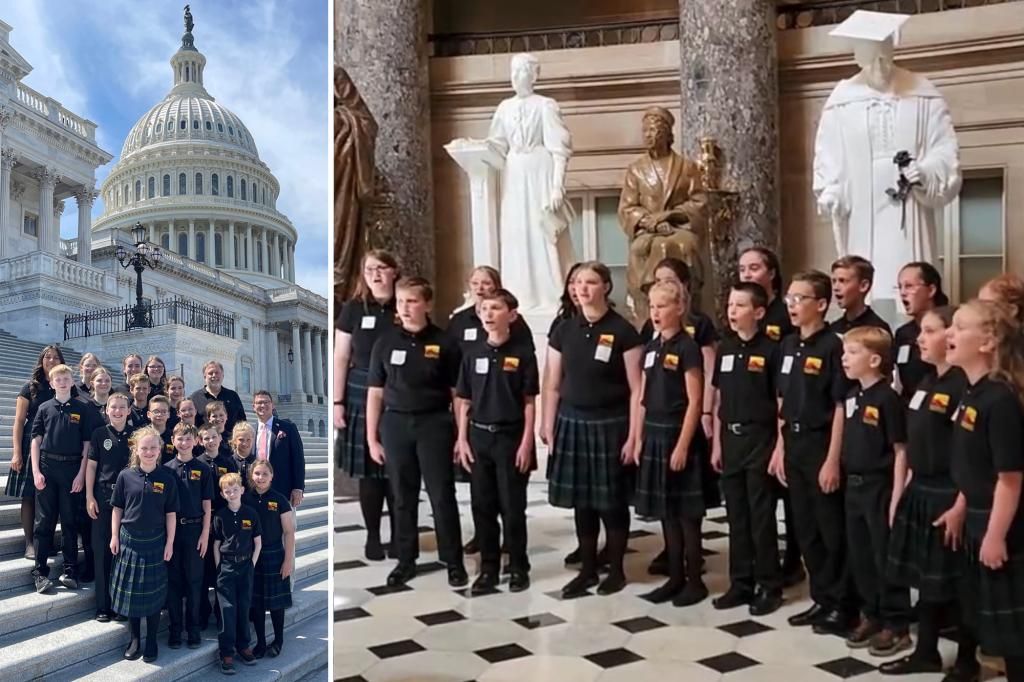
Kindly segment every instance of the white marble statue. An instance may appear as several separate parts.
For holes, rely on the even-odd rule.
[[[826,102],[817,133],[812,184],[820,213],[831,216],[838,255],[856,254],[871,260],[875,267],[873,300],[888,309],[898,301],[897,275],[900,268],[909,261],[937,261],[936,213],[958,194],[961,183],[958,145],[947,103],[934,85],[922,76],[893,65],[893,53],[899,26],[907,19],[906,15],[858,11],[829,34],[852,41],[859,74],[839,82]],[[913,159],[901,171],[911,186],[904,203],[887,190],[899,190],[900,171],[893,158],[903,150]]]
[[[565,198],[564,183],[567,164],[572,153],[571,137],[555,100],[533,92],[539,73],[539,62],[530,54],[516,54],[511,61],[511,82],[516,94],[500,103],[493,117],[488,139],[505,158],[500,177],[500,209],[498,235],[501,271],[505,286],[518,297],[521,310],[556,309],[562,291],[564,275],[571,263],[572,251],[568,228],[573,212]]]

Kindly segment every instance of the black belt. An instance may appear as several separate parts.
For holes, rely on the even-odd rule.
[[[497,433],[503,431],[521,430],[525,424],[522,422],[487,424],[474,421],[469,421],[472,427],[491,433]]]
[[[42,452],[41,455],[44,459],[59,462],[81,462],[82,458],[80,454],[72,455],[66,455],[46,452]]]
[[[757,430],[766,430],[771,428],[771,424],[758,422],[723,422],[722,426],[730,433],[737,436],[743,436]]]
[[[814,425],[803,423],[796,421],[787,422],[787,426],[792,433],[798,433],[818,431],[822,431],[828,429],[830,425]]]
[[[873,472],[861,474],[846,474],[846,482],[848,486],[860,486],[872,481],[884,478],[889,475],[887,471],[879,471],[877,472]]]
[[[252,556],[251,554],[221,554],[221,561],[229,561],[235,563],[243,563],[250,560]]]
[[[197,517],[188,518],[184,517],[179,517],[178,521],[180,525],[189,525],[193,524],[202,523],[204,516]]]

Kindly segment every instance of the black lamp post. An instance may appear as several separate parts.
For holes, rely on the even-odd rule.
[[[287,355],[288,360],[290,364],[294,362],[294,353],[293,349],[290,348]]]
[[[147,229],[138,221],[131,230],[132,236],[135,242],[135,253],[129,254],[128,250],[122,245],[118,246],[115,253],[116,257],[123,269],[134,268],[136,275],[136,304],[133,309],[132,319],[129,328],[143,328],[151,326],[151,322],[148,318],[146,308],[143,302],[142,273],[147,268],[155,269],[159,265],[162,255],[160,249],[146,242]]]

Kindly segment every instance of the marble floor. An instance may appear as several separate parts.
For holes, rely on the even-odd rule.
[[[786,617],[808,606],[806,584],[787,590],[785,606],[764,618],[751,618],[745,607],[724,611],[713,610],[710,599],[688,608],[652,604],[637,597],[665,579],[646,574],[647,563],[661,548],[659,525],[634,519],[626,568],[630,583],[623,592],[607,597],[593,595],[570,601],[559,600],[559,589],[574,573],[563,566],[563,557],[576,545],[570,511],[547,506],[545,483],[531,483],[528,507],[532,588],[514,595],[502,585],[498,593],[475,597],[448,587],[443,566],[437,563],[429,507],[423,495],[420,575],[403,589],[384,586],[394,561],[370,562],[363,557],[364,530],[357,500],[339,497],[335,507],[334,679],[346,682],[632,682],[681,680],[687,682],[835,682],[840,679],[939,682],[940,674],[890,678],[875,671],[880,659],[847,648],[843,640],[788,627]],[[707,573],[704,578],[713,596],[725,591],[728,541],[724,509],[711,511],[703,526]],[[471,521],[467,485],[458,486],[466,538]],[[944,640],[939,644],[948,665],[953,660],[956,645]],[[471,580],[475,577],[479,555],[466,558]]]

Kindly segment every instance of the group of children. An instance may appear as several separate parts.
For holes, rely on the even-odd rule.
[[[48,562],[58,519],[61,523],[63,567],[59,582],[69,590],[95,580],[96,621],[128,620],[131,636],[124,658],[155,661],[161,610],[169,612],[168,646],[198,648],[212,612],[217,618],[221,670],[233,674],[235,655],[249,666],[259,658],[279,655],[283,645],[284,610],[291,606],[291,580],[295,551],[295,518],[288,494],[273,488],[274,470],[269,459],[257,457],[253,427],[247,422],[236,393],[218,385],[224,369],[214,361],[203,367],[207,385],[187,399],[182,377],[165,377],[162,360],[151,356],[143,373],[141,357],[133,354],[123,360],[127,384],[112,391],[110,374],[90,352],[82,357],[78,384],[57,345],[43,349],[31,380],[19,395],[15,433],[15,452],[6,492],[21,497],[32,515],[31,524],[23,523],[37,593],[53,592]],[[269,610],[275,638],[267,644],[265,621]],[[84,562],[78,562],[78,535],[86,549]],[[253,402],[268,401],[271,394],[257,390]],[[141,621],[146,620],[146,644],[141,643]],[[251,647],[250,621],[256,633],[256,645]],[[211,375],[216,381],[217,395],[211,395]],[[215,588],[211,607],[209,588]]]
[[[439,552],[453,587],[467,584],[451,460],[470,472],[473,519],[482,562],[471,593],[488,594],[499,582],[501,552],[507,552],[510,591],[529,587],[525,510],[526,482],[535,463],[534,431],[548,447],[549,503],[574,510],[580,570],[562,589],[562,597],[616,593],[627,584],[623,567],[632,505],[639,516],[662,520],[667,581],[643,598],[685,606],[704,600],[700,524],[721,490],[729,518],[729,589],[712,602],[718,610],[746,606],[753,616],[778,610],[802,557],[809,579],[811,606],[787,619],[791,625],[845,638],[848,645],[887,658],[910,648],[911,588],[917,590],[918,638],[913,654],[881,665],[884,675],[943,671],[936,643],[940,629],[955,624],[960,650],[946,681],[976,680],[976,649],[1005,658],[1009,680],[1024,680],[1024,534],[1019,503],[1023,467],[1024,282],[1011,274],[998,277],[955,311],[949,307],[938,272],[930,263],[908,263],[899,274],[899,291],[910,320],[895,332],[866,304],[874,276],[872,264],[856,255],[837,259],[830,272],[808,271],[795,274],[784,292],[776,255],[758,247],[743,253],[726,314],[729,329],[722,342],[701,343],[701,317],[691,311],[686,265],[670,258],[658,265],[649,295],[649,323],[640,334],[609,302],[612,275],[601,262],[578,263],[567,278],[563,308],[549,330],[543,379],[539,375],[532,338],[496,271],[480,268],[475,305],[455,317],[446,332],[430,321],[431,286],[419,277],[400,278],[395,258],[378,250],[364,257],[362,287],[337,318],[335,425],[341,428],[339,455],[341,468],[360,479],[360,499],[368,528],[367,557],[383,559],[379,520],[385,499],[392,510],[392,586],[416,577],[418,491],[423,480],[433,507]],[[786,502],[786,558],[780,562],[775,513],[780,498]],[[825,317],[834,298],[844,314],[829,325]],[[597,551],[602,524],[607,544]]]

